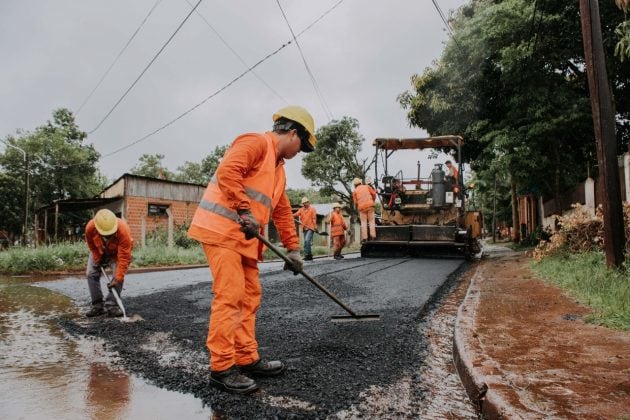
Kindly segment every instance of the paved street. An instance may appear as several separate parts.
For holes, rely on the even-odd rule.
[[[422,402],[420,377],[416,374],[427,354],[426,345],[418,330],[425,320],[421,315],[424,306],[446,281],[465,266],[461,260],[389,259],[347,258],[341,261],[318,260],[306,266],[305,270],[322,283],[358,313],[379,313],[382,319],[377,322],[332,323],[329,316],[344,314],[343,310],[302,277],[281,270],[279,264],[263,265],[261,279],[263,286],[263,302],[258,318],[258,338],[262,355],[284,360],[289,366],[283,377],[258,380],[262,390],[251,397],[236,396],[217,391],[207,380],[207,354],[204,347],[211,296],[210,271],[203,269],[129,275],[124,295],[128,313],[139,313],[145,321],[125,324],[112,319],[86,320],[79,318],[63,320],[62,326],[73,334],[99,337],[105,340],[108,349],[120,354],[122,364],[130,371],[162,387],[193,395],[226,417],[268,418],[272,416],[318,418],[330,416],[342,417],[348,412],[369,414],[369,401],[377,397],[390,407],[392,415],[416,415]],[[70,294],[68,280],[46,285]]]

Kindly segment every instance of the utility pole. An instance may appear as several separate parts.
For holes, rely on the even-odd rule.
[[[493,204],[493,208],[492,227],[492,231],[493,243],[497,242],[496,241],[496,206],[497,184],[497,177],[495,172],[494,181],[494,185]]]
[[[604,243],[607,267],[612,268],[620,268],[624,261],[624,229],[618,166],[616,152],[615,122],[614,117],[612,98],[608,81],[603,47],[598,0],[580,0],[580,12],[586,65],[593,118],[600,180],[599,185],[602,190],[603,217],[604,223]]]
[[[24,165],[25,169],[25,188],[24,199],[25,203],[24,210],[24,220],[22,230],[22,240],[23,246],[27,246],[28,226],[28,218],[29,196],[29,166],[28,159],[26,151],[21,148],[11,144],[3,140],[0,140],[3,143],[7,146],[15,149],[19,151],[23,154]]]

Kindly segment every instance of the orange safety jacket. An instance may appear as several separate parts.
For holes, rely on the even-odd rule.
[[[347,227],[344,217],[339,213],[333,211],[330,216],[331,232],[331,237],[339,236],[343,236]]]
[[[358,185],[353,192],[353,200],[359,211],[367,209],[374,206],[376,195],[374,189],[367,185]]]
[[[288,250],[300,249],[289,199],[285,193],[286,177],[283,160],[277,163],[277,147],[278,139],[274,133],[268,132],[263,134],[250,133],[239,136],[231,145],[209,183],[194,215],[188,232],[188,236],[201,242],[231,249],[248,258],[262,260],[264,245],[255,238],[247,240],[240,228],[238,210],[249,209],[261,227],[261,234],[271,218],[280,235],[281,241]]]
[[[304,230],[311,230],[316,231],[316,217],[317,217],[315,208],[313,206],[309,206],[309,208],[302,207],[295,212],[294,215],[299,217],[299,220]]]
[[[117,217],[118,227],[116,232],[106,244],[97,230],[93,220],[90,220],[86,226],[85,231],[86,242],[96,264],[100,263],[104,255],[108,256],[111,260],[115,260],[117,265],[116,272],[114,277],[119,280],[123,280],[131,261],[133,242],[128,224],[123,220]]]

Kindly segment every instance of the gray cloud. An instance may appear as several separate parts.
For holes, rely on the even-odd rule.
[[[365,139],[364,155],[372,155],[371,142],[377,136],[419,136],[427,134],[408,127],[403,111],[396,102],[396,96],[409,88],[411,75],[420,72],[440,55],[447,35],[431,1],[403,0],[372,2],[346,0],[298,39],[328,105],[335,117],[350,116],[358,119]],[[50,119],[53,108],[62,107],[76,110],[155,2],[151,0],[136,1],[4,0],[0,6],[0,55],[2,59],[0,93],[0,136],[11,134],[18,129],[32,129]],[[172,170],[186,161],[198,161],[218,145],[227,144],[241,132],[269,130],[272,112],[288,103],[302,105],[311,111],[318,125],[328,122],[296,47],[291,44],[255,69],[256,74],[272,87],[276,94],[251,73],[170,127],[131,148],[100,161],[101,169],[111,179],[132,168],[143,153],[161,153],[166,155],[165,163]],[[246,69],[199,16],[193,15],[135,87],[100,128],[87,138],[101,153],[106,154],[147,134],[185,111],[228,83]],[[203,0],[198,10],[245,61],[252,65],[290,39],[290,33],[275,1],[238,0],[227,2]],[[87,131],[95,127],[192,8],[185,0],[165,0],[160,3],[123,56],[77,117],[80,127]],[[299,32],[334,4],[337,0],[317,1],[281,2],[295,33]],[[289,187],[306,187],[309,183],[300,175],[300,158],[287,165]],[[464,0],[439,0],[443,11],[459,7]]]

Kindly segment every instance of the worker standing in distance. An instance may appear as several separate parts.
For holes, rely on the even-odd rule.
[[[348,229],[344,218],[341,212],[342,205],[336,202],[333,206],[333,210],[326,220],[326,222],[330,224],[330,236],[332,237],[333,257],[336,261],[344,258],[341,252],[346,243],[345,238],[345,231]]]
[[[228,392],[247,394],[257,389],[257,384],[250,376],[273,376],[281,374],[286,367],[281,361],[262,359],[259,355],[255,331],[256,313],[261,303],[261,289],[257,261],[262,260],[263,245],[254,235],[263,233],[263,228],[272,219],[292,264],[285,264],[285,268],[297,273],[302,270],[303,265],[290,202],[285,192],[286,180],[284,161],[294,157],[300,152],[313,152],[316,142],[313,117],[301,106],[288,106],[277,111],[272,118],[273,132],[243,134],[232,142],[206,189],[188,230],[188,236],[201,242],[213,277],[213,300],[211,305],[209,328],[206,344],[210,355],[210,380],[216,386]]]
[[[375,210],[374,208],[376,196],[376,191],[368,185],[362,183],[361,179],[354,177],[353,182],[355,189],[352,194],[354,203],[359,212],[361,235],[361,241],[364,242],[370,239],[376,238],[375,215]],[[369,230],[369,237],[368,234],[368,228]]]
[[[312,242],[314,233],[316,230],[316,217],[317,217],[315,208],[310,205],[310,201],[306,196],[301,199],[302,207],[296,211],[293,215],[298,217],[300,225],[301,225],[304,237],[304,260],[309,261],[313,260],[312,249]]]
[[[87,224],[85,230],[85,237],[90,253],[88,259],[86,273],[92,306],[91,310],[86,313],[86,317],[93,317],[105,314],[109,317],[119,317],[123,315],[122,311],[118,306],[111,290],[115,288],[120,298],[125,277],[131,260],[133,240],[130,233],[130,228],[124,220],[117,218],[113,212],[107,209],[101,209],[96,214]],[[104,301],[100,281],[102,268],[110,267],[114,274],[113,278],[107,285],[109,292]]]

